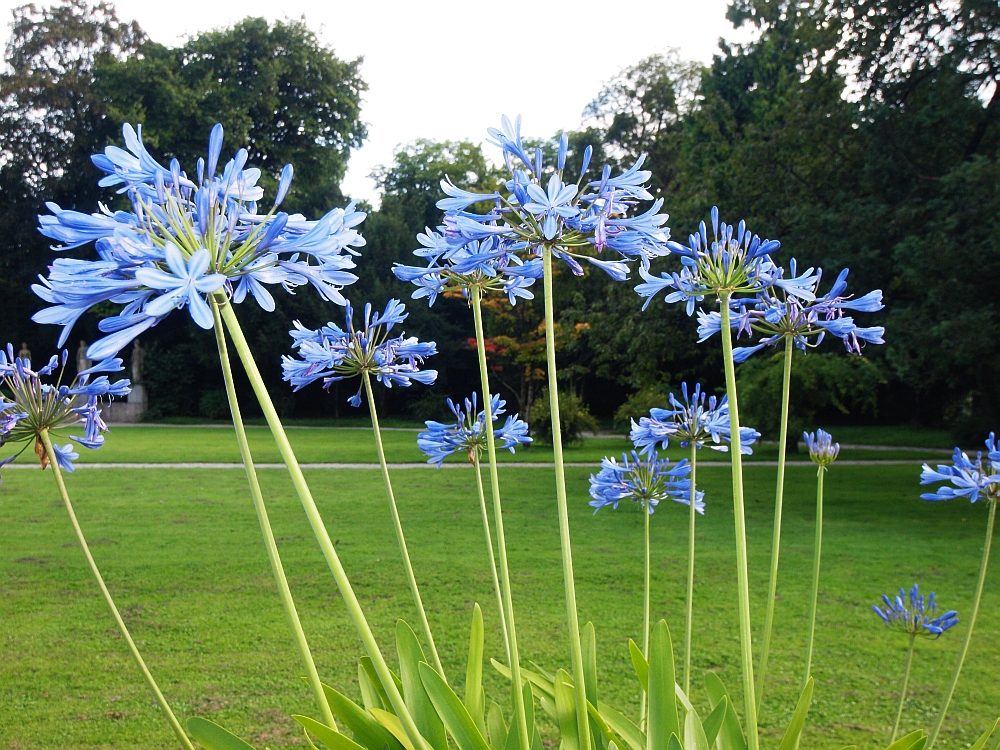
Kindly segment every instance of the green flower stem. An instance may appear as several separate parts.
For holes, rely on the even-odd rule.
[[[787,435],[790,400],[790,385],[794,344],[792,336],[786,336],[779,436],[779,448],[774,523],[772,541],[771,564],[761,658],[756,687],[758,713],[762,703],[765,684],[765,676],[768,664],[775,607],[782,517],[787,444]]]
[[[48,430],[43,428],[39,434],[46,450],[59,492],[69,516],[72,527],[94,577],[133,658],[153,693],[171,728],[185,750],[195,749],[175,716],[140,654],[107,588],[90,550],[76,516],[64,482]]]
[[[504,609],[503,598],[499,581],[486,502],[481,472],[480,460],[478,451],[473,453],[473,460],[475,471],[477,488],[483,523],[485,539],[489,554],[491,571],[498,607],[498,611],[503,635],[508,668],[510,667],[511,659],[509,636]]]
[[[290,591],[269,520],[244,426],[238,401],[222,322],[218,304],[213,297],[210,301],[213,313],[215,334],[229,402],[240,451],[270,564],[284,609],[293,633],[295,641],[307,673],[307,678],[325,724],[336,729],[337,725],[329,705]]]
[[[803,687],[811,675],[811,666],[814,643],[822,547],[823,503],[824,476],[827,470],[825,466],[819,466],[817,472],[817,490],[813,570],[810,615],[810,620],[807,643],[805,671],[803,681]]]
[[[910,634],[909,646],[905,670],[903,679],[899,704],[890,742],[894,743],[897,737],[906,698],[913,657],[916,634],[915,632]]]
[[[591,740],[587,704],[583,659],[577,607],[569,525],[561,432],[555,348],[555,333],[551,247],[547,243],[543,247],[545,330],[549,396],[555,469],[557,504],[565,591],[567,610],[576,707],[580,742],[578,750],[591,750]],[[756,745],[748,750],[757,750]]]
[[[342,597],[391,704],[406,734],[416,750],[433,750],[420,733],[398,689],[366,618],[325,526],[253,357],[248,344],[231,305],[220,301],[222,318],[229,332],[290,476],[321,550],[332,572]]]
[[[437,650],[423,604],[409,555],[392,487],[381,436],[374,396],[369,373],[365,371],[362,376],[368,402],[382,475],[392,517],[394,527],[408,581],[424,635],[429,645],[435,668],[441,676],[445,678],[443,667]]]
[[[925,749],[930,750],[934,743],[939,733],[945,718],[959,678],[970,644],[984,586],[987,571],[997,509],[1000,498],[993,497],[988,500],[990,506],[987,524],[987,528],[976,589],[968,627],[965,634],[959,656],[938,717]]]
[[[759,739],[754,689],[747,554],[740,431],[735,371],[730,324],[730,293],[720,295],[723,354],[730,418],[732,476],[737,556],[737,580],[738,588],[743,686],[748,750],[759,750]]]
[[[497,544],[503,588],[507,635],[510,651],[510,664],[512,679],[512,702],[517,723],[521,750],[530,750],[531,741],[528,735],[515,622],[498,476],[491,398],[489,383],[482,316],[482,290],[474,286],[472,290],[472,305],[476,336],[487,437],[487,447],[490,464],[490,478],[497,537]]]
[[[650,611],[650,517],[648,501],[645,501],[642,506],[645,517],[644,522],[644,578],[643,601],[643,641],[642,652],[648,663],[649,655]],[[646,692],[642,691],[640,697],[640,728],[644,727],[646,718],[647,704],[647,697]]]
[[[689,544],[688,575],[684,648],[685,652],[684,691],[686,695],[690,693],[691,659],[693,624],[693,605],[695,558],[696,502],[696,477],[697,445],[692,440],[690,464],[691,468],[690,481]]]

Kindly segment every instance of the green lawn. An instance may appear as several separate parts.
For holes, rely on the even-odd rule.
[[[162,688],[181,716],[205,715],[274,750],[302,742],[289,713],[315,713],[271,578],[242,470],[81,470],[67,480],[80,518],[113,593]],[[0,748],[174,748],[174,741],[127,654],[81,557],[49,472],[8,471],[0,491]],[[906,638],[886,630],[869,609],[881,593],[916,582],[965,616],[970,605],[980,553],[986,508],[962,502],[931,504],[920,501],[916,466],[834,466],[828,478],[825,550],[815,671],[817,687],[803,748],[884,748],[895,707]],[[487,620],[487,654],[503,658],[471,471],[399,471],[394,480],[416,572],[450,680],[461,686],[472,604],[481,603]],[[627,638],[641,636],[641,515],[632,507],[593,516],[587,506],[587,468],[568,470],[580,618],[597,626],[601,698],[635,715],[638,695],[627,656]],[[524,657],[551,669],[569,664],[552,469],[501,469],[519,634]],[[390,653],[395,618],[415,620],[378,472],[369,470],[307,470],[322,513],[381,644]],[[293,592],[324,679],[357,697],[356,670],[361,647],[283,469],[260,471]],[[728,469],[706,467],[698,474],[710,505],[698,528],[695,658],[696,671],[717,670],[741,705],[732,510]],[[777,636],[761,724],[766,747],[775,747],[799,692],[811,561],[814,472],[810,467],[789,468]],[[1000,707],[1000,593],[995,572],[987,584],[975,640],[943,736],[949,747],[965,747]],[[671,503],[654,516],[654,615],[667,618],[678,643],[682,634],[686,559],[686,508]],[[962,624],[940,640],[919,643],[904,726],[929,728],[963,634]],[[775,469],[751,466],[746,469],[753,617],[757,633],[762,625]],[[126,429],[114,431],[104,460],[159,455],[160,460],[237,460],[226,431],[216,430],[218,443],[186,444],[181,430],[148,428],[127,452],[117,446]],[[305,460],[356,460],[327,454],[329,433],[301,430],[293,433]],[[389,433],[393,452],[404,453],[412,433]],[[500,678],[487,667],[487,695],[502,696]],[[364,454],[366,434],[358,432],[356,454]],[[706,699],[699,686],[692,698],[703,707]],[[259,438],[261,461],[273,458]]]
[[[106,443],[98,452],[80,448],[81,462],[105,463],[241,462],[233,427],[163,426],[116,426],[107,435]],[[371,429],[357,428],[289,428],[288,433],[299,460],[305,463],[373,463],[378,460]],[[618,456],[632,447],[625,437],[597,437],[566,447],[565,461],[598,463],[604,455]],[[382,434],[389,462],[420,462],[427,459],[416,447],[417,429],[389,429]],[[946,457],[936,450],[920,451],[843,449],[841,459],[912,460],[938,460]],[[267,427],[247,427],[254,459],[261,463],[281,462],[276,445]],[[539,444],[512,454],[508,451],[499,452],[499,460],[506,462],[549,462],[553,460],[551,447]],[[778,451],[776,445],[760,445],[748,460],[776,460]],[[867,445],[872,438],[900,438],[895,432],[882,435],[860,432],[858,444]],[[702,461],[728,461],[727,454],[703,450]],[[673,446],[665,453],[674,460],[687,456],[687,451]],[[842,436],[835,431],[835,437],[845,443],[856,442],[854,434]],[[19,462],[35,462],[30,450],[20,457]],[[465,455],[455,455],[448,462],[466,462]],[[802,453],[791,460],[808,460],[808,454]]]

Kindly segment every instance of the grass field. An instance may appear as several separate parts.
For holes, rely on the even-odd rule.
[[[98,563],[152,670],[180,716],[207,716],[273,750],[303,742],[288,714],[314,712],[276,593],[242,470],[107,469],[78,472],[67,481]],[[0,748],[172,748],[176,746],[118,636],[89,575],[48,471],[8,471],[0,496]],[[905,637],[887,631],[869,609],[881,594],[916,582],[965,616],[970,605],[982,542],[986,507],[960,502],[933,505],[919,500],[918,466],[834,466],[829,476],[815,676],[818,684],[802,747],[837,748],[850,744],[872,750],[886,746],[905,654]],[[417,575],[450,680],[461,686],[472,604],[479,601],[487,619],[487,654],[503,658],[471,471],[397,472],[394,481]],[[587,504],[587,468],[567,470],[581,620],[597,625],[601,698],[635,715],[638,696],[627,655],[627,638],[641,636],[641,514],[632,508],[592,516]],[[569,665],[551,468],[501,469],[518,626],[524,657],[549,668]],[[306,475],[379,641],[392,660],[392,629],[398,616],[416,624],[378,472],[369,470],[311,470]],[[323,678],[354,697],[360,644],[283,470],[260,471],[288,577]],[[698,528],[695,671],[716,670],[741,704],[731,495],[727,467],[705,467],[698,475],[710,506]],[[814,470],[792,466],[788,475],[777,635],[762,719],[765,747],[776,747],[800,687],[811,560]],[[1000,710],[1000,594],[995,571],[987,584],[975,640],[942,737],[945,747],[965,748]],[[84,458],[96,461],[238,461],[231,433],[223,429],[125,428],[114,431],[106,448]],[[672,504],[654,515],[654,615],[666,617],[679,643],[683,626],[687,508]],[[942,639],[919,643],[904,726],[929,728],[964,632],[962,624]],[[752,465],[746,470],[753,618],[757,633],[763,621],[775,469]],[[297,429],[292,435],[303,461],[375,461],[369,434]],[[389,432],[390,461],[418,460],[411,432]],[[625,443],[611,439],[585,444],[571,460],[584,460]],[[258,461],[278,460],[272,444],[254,431]],[[487,667],[487,696],[502,695],[500,677]],[[698,706],[707,703],[700,687],[692,692]]]

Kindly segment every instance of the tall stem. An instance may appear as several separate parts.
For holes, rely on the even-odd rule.
[[[519,655],[502,511],[497,465],[493,424],[492,405],[487,366],[481,304],[481,288],[473,287],[471,291],[481,382],[487,438],[487,447],[490,464],[490,478],[497,537],[497,544],[503,588],[508,641],[510,649],[510,663],[512,679],[512,701],[517,722],[521,750],[529,750],[532,742],[528,735],[519,659]]]
[[[509,638],[502,594],[497,569],[484,490],[482,479],[480,461],[478,451],[475,451],[473,460],[476,477],[476,481],[486,544],[489,556],[491,573],[497,600],[499,617],[502,630],[508,667],[511,663],[511,656]]]
[[[817,489],[813,569],[810,616],[803,687],[810,677],[814,642],[821,560],[822,544],[823,510],[823,492],[826,467],[819,466],[817,472]]]
[[[250,381],[308,519],[347,608],[391,704],[415,750],[433,750],[420,733],[397,687],[390,670],[377,643],[315,503],[295,455],[268,393],[236,316],[230,304],[220,301],[222,317]]]
[[[906,698],[913,657],[916,634],[915,632],[910,634],[909,647],[898,709],[892,732],[890,743],[894,743],[897,737]]]
[[[650,615],[650,581],[651,577],[650,560],[650,508],[648,500],[643,502],[644,522],[644,577],[643,600],[643,641],[642,652],[648,663],[649,655]],[[640,727],[644,726],[647,708],[647,697],[646,692],[642,691],[640,697]]]
[[[214,329],[228,398],[239,447],[268,557],[282,603],[307,674],[307,679],[325,724],[330,727],[337,728],[336,721],[330,708],[289,588],[262,494],[242,418],[235,387],[230,360],[218,303],[214,299],[210,299],[214,320]]]
[[[748,750],[758,750],[759,742],[754,689],[748,572],[740,431],[736,383],[730,324],[730,293],[720,295],[721,313],[721,327],[726,384],[729,406],[732,473],[736,542],[741,654]]]
[[[762,704],[771,640],[776,599],[776,593],[779,559],[787,444],[787,435],[790,400],[790,385],[794,344],[792,337],[786,335],[779,435],[779,449],[773,534],[772,539],[771,562],[763,641],[760,665],[756,685],[758,713]]]
[[[934,743],[939,733],[945,718],[959,678],[970,644],[984,586],[988,565],[997,507],[1000,502],[1000,498],[989,498],[990,509],[988,517],[986,534],[978,579],[968,626],[963,641],[959,656],[937,720],[926,746],[926,750],[930,750]]]
[[[393,492],[380,431],[374,396],[369,373],[364,371],[362,377],[367,397],[381,470],[395,531],[408,581],[424,635],[428,643],[434,661],[434,665],[441,677],[445,677],[443,667],[435,645],[409,555]]]
[[[689,694],[690,688],[692,639],[693,627],[693,600],[695,557],[696,505],[696,475],[697,445],[692,440],[690,463],[691,468],[690,481],[689,538],[689,548],[685,635],[684,643],[685,653],[684,688],[685,694]]]
[[[195,749],[175,716],[140,654],[107,588],[90,550],[76,516],[64,482],[48,430],[41,430],[40,436],[45,448],[54,474],[55,480],[75,534],[104,599],[133,658],[153,693],[171,728],[185,750]]]
[[[591,740],[588,716],[583,658],[577,608],[570,535],[561,433],[557,374],[555,352],[555,337],[552,256],[551,248],[546,243],[543,247],[545,330],[550,410],[554,456],[557,501],[564,582],[567,610],[576,707],[580,742],[578,750],[591,750]],[[755,746],[749,750],[758,750]]]

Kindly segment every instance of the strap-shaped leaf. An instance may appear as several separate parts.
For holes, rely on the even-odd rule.
[[[648,675],[649,667],[646,659],[639,648],[632,639],[629,639],[629,650],[632,663],[641,688],[644,693],[648,692]]]
[[[710,750],[708,739],[702,723],[695,710],[691,709],[686,715],[684,725],[684,750]]]
[[[531,664],[535,671],[549,682],[554,682],[554,675],[538,665],[532,661],[527,662]]]
[[[661,750],[667,746],[671,735],[680,735],[680,729],[676,707],[675,674],[672,645],[666,620],[659,620],[651,633],[648,685],[647,750]]]
[[[581,643],[584,667],[583,671],[586,697],[587,701],[596,706],[598,702],[598,689],[596,642],[596,632],[592,622],[587,622],[581,633]],[[596,722],[588,715],[588,725],[590,729],[592,738],[592,746],[598,750],[604,750],[606,742]]]
[[[359,679],[361,669],[365,672],[366,681],[377,693],[382,704],[381,708],[390,713],[395,713],[391,703],[371,660],[369,656],[364,656],[359,659]],[[402,692],[401,683],[393,673],[393,678],[397,684],[397,689]],[[366,706],[366,708],[379,707],[378,706]]]
[[[486,733],[485,712],[485,696],[482,684],[484,641],[484,626],[482,612],[477,602],[474,607],[470,632],[470,640],[466,674],[465,696],[464,700],[465,706],[482,735]]]
[[[187,720],[187,728],[191,735],[207,750],[254,750],[254,748],[234,734],[215,723],[199,717],[192,717]]]
[[[625,743],[619,738],[616,735],[601,715],[599,711],[593,704],[588,701],[588,711],[591,720],[598,728],[602,736],[609,746],[613,745],[623,749],[625,748]]]
[[[728,703],[728,699],[724,695],[721,701],[716,705],[703,724],[703,726],[709,745],[715,743],[717,737],[723,725],[726,714],[729,708]]]
[[[627,745],[630,750],[645,750],[647,742],[646,735],[632,721],[610,706],[599,702],[597,707],[601,716],[608,725]]]
[[[556,712],[554,696],[551,699],[544,695],[539,695],[539,704],[553,722],[558,723],[558,717]]]
[[[926,743],[927,736],[924,730],[915,730],[915,731],[903,736],[891,744],[886,750],[909,750],[915,747],[918,742]]]
[[[489,746],[466,707],[454,692],[434,669],[426,663],[420,663],[419,674],[427,695],[447,729],[454,739],[460,750],[490,750]]]
[[[396,628],[396,643],[399,660],[404,701],[420,734],[428,741],[434,750],[448,750],[444,724],[427,694],[420,673],[420,665],[425,659],[421,646],[412,630],[404,620],[399,619]]]
[[[983,750],[985,747],[991,736],[1000,724],[1000,719],[997,719],[995,723],[973,744],[970,750]],[[1000,741],[1000,736],[998,736],[998,741]]]
[[[396,715],[380,709],[373,708],[369,710],[372,716],[400,742],[406,750],[415,750],[401,723]]]
[[[495,701],[491,701],[487,717],[487,722],[489,730],[489,737],[491,746],[497,750],[502,750],[506,745],[508,733],[506,722],[504,720],[502,710]]]
[[[579,737],[573,685],[568,673],[560,669],[556,674],[554,683],[555,703],[563,750],[579,750]]]
[[[727,710],[720,730],[716,739],[716,743],[719,750],[747,750],[745,737],[737,714],[735,710]],[[714,709],[725,699],[729,707],[734,706],[732,699],[720,678],[713,672],[705,672],[706,691],[711,704]]]
[[[521,670],[522,679],[530,683],[533,689],[537,688],[538,694],[554,700],[553,680],[548,678],[541,674],[526,669],[522,667]],[[491,663],[498,672],[507,679],[511,680],[511,672],[509,668],[491,657]]]
[[[524,708],[527,732],[532,748],[534,747],[534,739],[537,734],[534,719],[534,705],[532,695],[532,689],[529,684],[524,683],[522,691],[522,699]],[[520,750],[520,738],[516,722],[517,717],[514,714],[507,738],[506,744],[504,750]],[[511,693],[513,704],[513,687]]]
[[[813,678],[809,676],[798,701],[791,720],[778,750],[795,750],[798,744],[812,700],[813,688]]]
[[[667,746],[667,750],[684,750],[684,749],[677,735],[675,734],[671,734]]]
[[[322,742],[330,750],[364,750],[364,747],[328,726],[308,717],[300,715],[292,715],[293,719],[297,721],[302,727]]]
[[[329,706],[336,717],[343,721],[345,725],[354,735],[355,740],[369,750],[403,750],[403,747],[395,737],[368,713],[348,698],[324,683],[323,688]]]

